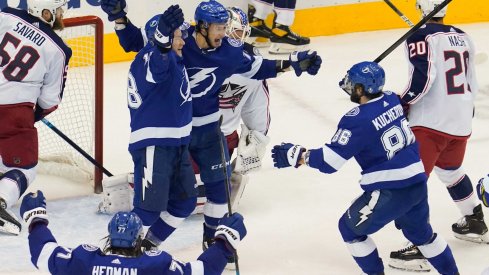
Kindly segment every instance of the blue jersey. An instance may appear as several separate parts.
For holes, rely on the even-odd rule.
[[[193,126],[199,129],[210,129],[214,130],[221,114],[219,110],[219,92],[224,80],[234,74],[240,74],[245,77],[256,79],[265,79],[277,77],[276,60],[265,60],[260,56],[251,55],[245,52],[242,45],[237,45],[232,39],[224,38],[220,47],[213,49],[204,50],[199,48],[195,40],[195,28],[190,26],[183,50],[184,61],[189,77],[192,96],[194,101],[193,106]],[[124,30],[116,31],[121,45],[125,51],[138,51],[147,41],[145,31],[137,28],[129,22]]]
[[[189,144],[192,125],[192,100],[187,73],[181,57],[173,51],[163,54],[157,48],[150,43],[139,52],[131,65],[128,80],[128,106],[130,110],[131,122],[131,132],[129,150],[131,151],[154,145],[161,146],[177,146]]]
[[[276,77],[277,73],[276,68],[276,62],[273,60],[265,60],[261,57],[252,56],[244,52],[243,46],[232,45],[232,39],[224,38],[220,47],[213,49],[209,49],[204,51],[198,47],[194,35],[195,27],[190,27],[183,51],[184,61],[188,71],[192,95],[194,101],[193,110],[193,123],[194,127],[209,126],[214,125],[213,130],[220,116],[219,105],[219,92],[224,80],[234,74],[240,74],[245,77],[249,77],[255,79],[264,79]]]
[[[97,275],[117,274],[138,275],[150,274],[159,275],[214,275],[221,274],[227,262],[226,257],[232,254],[226,250],[224,243],[220,241],[201,254],[196,261],[184,263],[175,259],[169,254],[163,251],[147,251],[137,257],[131,257],[112,254],[104,254],[100,248],[90,245],[81,245],[73,249],[59,246],[51,232],[45,224],[35,224],[29,235],[29,243],[32,263],[40,270],[47,271],[52,274],[67,275],[84,275],[88,274]]]
[[[322,148],[310,150],[308,165],[325,173],[334,173],[350,158],[354,157],[362,169],[361,187],[366,191],[371,191],[379,189],[395,189],[409,186],[427,179],[424,168],[419,156],[418,145],[405,117],[397,95],[390,92],[385,92],[379,97],[371,100],[354,108],[344,115],[339,124],[337,131],[333,137],[330,144],[326,144]]]

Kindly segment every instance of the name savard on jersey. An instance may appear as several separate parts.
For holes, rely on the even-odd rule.
[[[27,25],[22,22],[18,22],[13,29],[13,31],[19,34],[28,39],[37,45],[40,46],[46,41],[46,37],[45,36],[28,25]]]

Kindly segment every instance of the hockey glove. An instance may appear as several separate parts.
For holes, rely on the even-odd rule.
[[[184,20],[184,16],[181,8],[177,5],[172,5],[160,16],[158,24],[154,35],[155,41],[158,47],[165,49],[169,49],[171,46],[173,38],[173,34],[176,29],[183,24]]]
[[[115,20],[126,16],[128,9],[127,5],[125,0],[101,0],[101,7],[104,12],[108,14],[108,19],[109,21],[113,21]]]
[[[318,56],[316,51],[303,51],[299,52],[295,51],[295,52],[291,53],[289,57],[289,61],[297,76],[301,76],[302,72],[306,71],[310,74],[313,75],[317,74],[322,62],[321,58]]]
[[[57,106],[55,106],[49,109],[45,109],[41,108],[37,103],[35,110],[34,111],[34,120],[35,122],[39,121],[48,115],[52,112],[57,109]]]
[[[296,145],[289,143],[283,143],[280,145],[275,145],[272,150],[272,157],[275,167],[280,168],[284,168],[292,166],[296,168],[300,167],[299,161],[301,157],[302,153],[306,151],[306,149],[300,145]]]
[[[488,194],[489,188],[489,175],[485,177],[480,179],[476,187],[478,197],[486,207],[489,207],[489,192]]]
[[[46,209],[46,200],[42,192],[38,190],[36,193],[29,193],[25,195],[22,201],[20,208],[20,213],[24,221],[27,225],[29,229],[29,232],[31,232],[32,226],[36,223],[43,223],[48,224],[48,217]]]
[[[270,138],[257,131],[253,130],[249,130],[246,125],[242,124],[241,137],[240,137],[237,149],[236,163],[234,168],[234,172],[244,175],[250,172],[256,171],[260,169],[262,165],[262,160],[265,153],[267,144],[270,142]]]
[[[247,231],[243,222],[243,217],[240,213],[235,213],[230,216],[227,214],[221,219],[215,233],[215,239],[221,239],[226,243],[226,247],[231,251],[236,250],[239,243],[246,235]]]

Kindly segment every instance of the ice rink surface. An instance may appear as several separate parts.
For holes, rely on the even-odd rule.
[[[298,169],[274,169],[268,152],[261,172],[251,175],[238,211],[244,215],[248,233],[238,250],[242,275],[312,275],[326,274],[337,275],[362,274],[343,243],[337,227],[337,222],[352,200],[361,194],[359,167],[352,159],[337,174],[327,175],[306,167]],[[337,84],[352,64],[366,60],[373,60],[404,33],[407,29],[391,30],[313,38],[311,48],[318,51],[324,62],[317,77],[304,75],[298,79],[291,71],[269,81],[272,123],[269,133],[272,141],[269,148],[283,141],[300,144],[309,148],[317,148],[330,140],[342,115],[354,106]],[[63,179],[40,175],[29,190],[42,189],[47,196],[50,226],[59,243],[73,248],[82,242],[102,246],[110,216],[94,214],[100,197],[92,194],[90,185],[73,183]],[[127,148],[129,132],[129,114],[126,104],[126,79],[129,62],[105,65],[104,143],[105,167],[115,175],[132,171],[132,163]],[[489,246],[465,242],[454,238],[450,226],[460,218],[460,214],[448,194],[445,187],[434,175],[429,181],[429,196],[432,226],[449,242],[462,275],[476,275],[489,265]],[[489,81],[489,60],[476,66],[480,87],[477,99],[473,133],[468,145],[464,166],[473,183],[489,172]],[[31,263],[27,241],[27,229],[17,237],[0,235],[0,274],[38,274]],[[197,215],[188,219],[162,247],[183,261],[194,260],[201,252],[202,216]],[[386,70],[386,90],[401,92],[407,83],[407,64],[402,45],[380,63]],[[405,240],[392,224],[372,236],[386,265],[386,274],[409,274],[387,267],[389,252],[403,247]],[[473,37],[478,52],[487,54],[489,50],[489,23],[458,25]],[[13,209],[18,215],[18,205]],[[224,274],[236,274],[233,270]],[[433,271],[424,274],[437,274]]]

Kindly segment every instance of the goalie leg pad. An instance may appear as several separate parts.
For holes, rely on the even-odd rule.
[[[134,189],[131,187],[132,183],[129,179],[133,179],[132,174],[123,174],[104,179],[102,183],[103,187],[103,197],[98,207],[98,213],[107,214],[114,214],[120,211],[130,211],[133,207]]]
[[[231,178],[231,195],[230,199],[231,205],[233,212],[236,212],[245,188],[247,183],[248,183],[249,177],[246,175],[242,175],[233,172]]]

